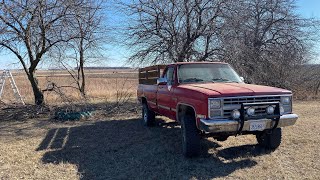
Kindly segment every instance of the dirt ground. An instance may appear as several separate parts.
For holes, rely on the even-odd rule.
[[[320,102],[304,101],[306,102],[295,102],[294,110],[300,117],[296,125],[283,129],[283,141],[280,147],[275,151],[270,153],[256,146],[255,136],[230,137],[226,142],[218,142],[211,138],[202,139],[202,154],[199,158],[187,159],[182,156],[181,147],[181,134],[179,126],[173,126],[159,125],[151,128],[143,127],[140,121],[140,112],[134,104],[129,104],[125,107],[121,107],[117,109],[112,108],[113,105],[100,105],[100,109],[92,119],[65,122],[55,121],[50,118],[50,113],[40,113],[45,111],[38,110],[35,117],[25,116],[8,116],[2,108],[0,115],[0,172],[0,179],[144,179],[279,179],[320,179],[320,119],[318,114],[320,109]],[[10,119],[2,119],[7,116]],[[18,112],[28,112],[22,110]]]

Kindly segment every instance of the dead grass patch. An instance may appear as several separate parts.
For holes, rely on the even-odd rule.
[[[73,122],[53,122],[45,118],[32,119],[27,121],[20,121],[0,122],[0,179],[117,179],[211,179],[215,178],[222,179],[316,179],[320,177],[320,160],[319,156],[320,138],[320,122],[317,114],[320,108],[320,102],[301,101],[294,104],[294,111],[301,116],[294,127],[283,128],[283,141],[279,149],[271,153],[258,148],[254,136],[230,137],[226,142],[218,142],[210,138],[202,140],[202,154],[199,158],[191,159],[185,159],[181,154],[180,126],[159,126],[148,128],[142,126],[139,119],[141,113],[132,105],[112,111],[103,106],[100,107],[99,115],[96,119]]]

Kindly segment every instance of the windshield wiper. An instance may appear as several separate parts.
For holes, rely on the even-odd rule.
[[[205,81],[203,79],[195,78],[189,78],[181,81],[184,82],[198,82]]]
[[[220,78],[215,78],[211,80],[214,82],[230,82],[239,83],[237,81],[233,81],[228,79]]]

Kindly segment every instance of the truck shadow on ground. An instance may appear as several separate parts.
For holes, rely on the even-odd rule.
[[[42,162],[57,164],[64,162],[71,163],[77,165],[80,176],[84,179],[140,179],[144,178],[151,179],[189,179],[193,177],[199,179],[203,179],[228,176],[231,173],[238,169],[254,167],[257,163],[248,154],[258,155],[263,154],[256,150],[255,146],[245,146],[223,149],[212,154],[208,153],[208,149],[214,149],[219,148],[220,144],[204,139],[202,141],[202,154],[199,158],[187,159],[182,156],[181,147],[181,133],[179,127],[159,126],[148,128],[142,126],[139,119],[131,119],[127,120],[115,120],[98,122],[92,125],[86,125],[77,127],[52,129],[48,131],[47,135],[39,145],[36,151],[46,151],[42,158]]]

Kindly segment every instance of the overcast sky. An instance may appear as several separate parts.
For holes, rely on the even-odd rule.
[[[116,42],[111,45],[105,45],[106,49],[107,49],[105,53],[107,55],[108,59],[106,62],[101,65],[104,66],[129,66],[131,65],[125,63],[126,60],[128,55],[126,52],[129,50],[125,48],[119,44],[118,46]],[[320,0],[297,0],[297,13],[306,18],[319,18],[320,20]],[[20,68],[20,66],[17,59],[12,55],[8,54],[0,54],[0,69],[15,68]],[[121,29],[121,23],[118,22],[125,22],[127,19],[122,15],[117,13],[117,11],[111,12],[109,11],[107,24],[108,23],[114,25],[118,24]],[[317,46],[316,48],[315,46],[315,51],[319,54],[318,57],[314,62],[316,63],[320,63],[320,41]],[[319,35],[320,37],[320,33],[319,31]],[[91,66],[95,66],[94,64]],[[46,68],[46,65],[45,67],[42,68]]]

